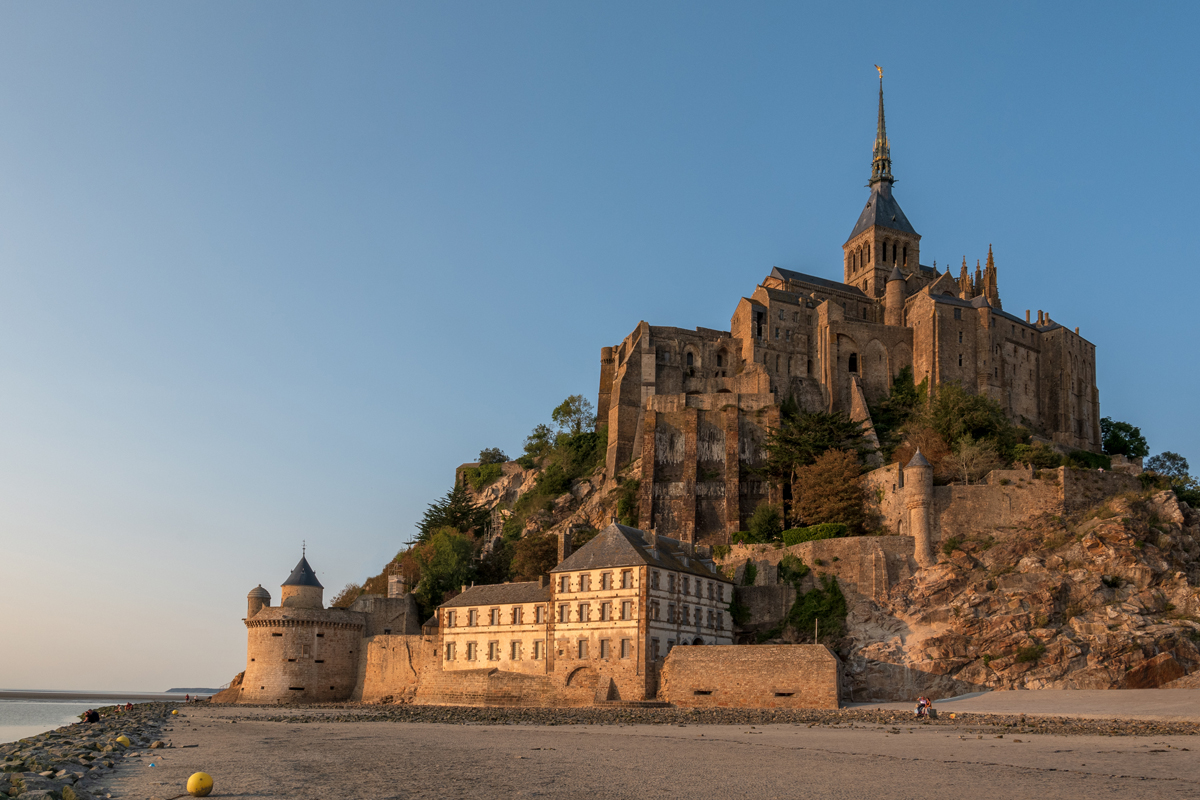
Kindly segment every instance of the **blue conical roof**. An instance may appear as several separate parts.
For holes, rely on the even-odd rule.
[[[314,571],[309,564],[303,555],[300,561],[293,570],[288,579],[284,582],[283,586],[311,586],[324,589],[322,585],[317,578]]]

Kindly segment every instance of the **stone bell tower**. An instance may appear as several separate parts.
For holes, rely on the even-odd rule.
[[[892,194],[892,187],[895,181],[891,171],[890,144],[886,131],[881,69],[877,129],[873,150],[872,174],[868,184],[871,194],[850,236],[844,245],[844,282],[861,290],[870,298],[879,298],[885,295],[888,280],[893,268],[898,268],[906,277],[918,269],[920,237],[909,222]]]

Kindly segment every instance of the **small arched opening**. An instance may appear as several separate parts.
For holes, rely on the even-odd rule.
[[[858,373],[859,369],[857,353],[851,353],[848,358],[848,371],[852,373]]]

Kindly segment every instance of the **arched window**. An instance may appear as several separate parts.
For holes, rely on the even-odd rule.
[[[852,373],[858,373],[858,357],[856,353],[851,353],[848,359],[848,371]]]
[[[870,245],[868,242],[865,246],[865,259],[868,264],[871,260],[870,251]]]
[[[885,240],[882,244],[882,262],[886,263],[887,259],[887,241]]]
[[[813,363],[811,359],[808,359],[806,366],[806,375],[811,375],[813,370]]]
[[[903,266],[907,267],[907,247],[905,246],[902,253],[903,261],[902,260]]]
[[[694,366],[694,356],[692,352],[688,352],[686,355],[686,366],[690,367]]]
[[[776,355],[775,360],[775,370],[778,372],[780,368],[780,363],[781,357],[778,355]]]
[[[724,354],[719,352],[716,357],[716,366],[719,367],[723,366]]]

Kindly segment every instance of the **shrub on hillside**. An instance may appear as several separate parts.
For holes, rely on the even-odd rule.
[[[767,503],[760,503],[747,521],[748,531],[752,541],[762,543],[774,541],[778,538],[783,529],[783,519],[781,510],[778,506]]]
[[[1053,469],[1062,465],[1063,457],[1056,451],[1042,444],[1019,444],[1014,447],[1013,454],[1014,462],[1027,464],[1036,469]]]
[[[798,544],[805,542],[836,538],[847,536],[849,532],[848,525],[841,523],[822,523],[810,526],[782,531],[782,542],[787,546]]]
[[[1068,454],[1065,464],[1068,466],[1085,469],[1100,469],[1111,470],[1111,457],[1107,455],[1093,453],[1081,450],[1074,450]]]

